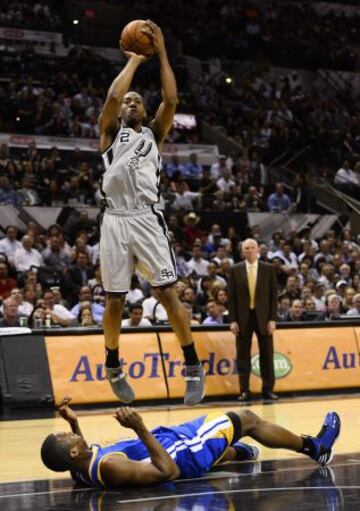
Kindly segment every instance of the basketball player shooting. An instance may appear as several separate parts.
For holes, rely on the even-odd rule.
[[[186,405],[194,405],[200,402],[204,395],[205,374],[196,353],[186,312],[178,298],[174,285],[177,279],[175,261],[167,233],[167,228],[162,213],[154,206],[159,200],[160,193],[159,189],[161,158],[159,151],[172,125],[178,99],[176,80],[169,62],[161,29],[151,21],[145,21],[142,32],[150,37],[160,62],[160,72],[162,92],[162,102],[148,128],[142,125],[146,114],[142,97],[137,92],[129,91],[136,69],[149,58],[129,51],[124,52],[129,61],[111,85],[99,120],[100,134],[100,147],[105,167],[101,188],[105,209],[101,224],[100,259],[102,276],[107,298],[103,322],[106,352],[106,375],[116,396],[124,403],[131,403],[136,397],[119,363],[119,336],[125,298],[134,269],[135,258],[141,268],[145,269],[146,277],[154,289],[158,299],[165,308],[171,325],[181,345],[184,354],[186,389],[184,401]]]
[[[47,436],[41,447],[41,457],[44,464],[50,469],[56,471],[70,471],[74,480],[91,486],[108,488],[135,487],[149,486],[176,479],[201,477],[216,464],[228,461],[255,461],[259,454],[258,448],[239,441],[242,436],[248,436],[271,448],[282,448],[305,454],[321,465],[330,464],[334,453],[333,446],[340,433],[341,422],[337,412],[330,412],[326,415],[322,428],[317,436],[299,436],[280,426],[262,419],[249,410],[224,412],[216,411],[177,426],[166,427],[160,426],[151,431],[147,429],[138,412],[132,408],[124,407],[118,409],[114,416],[121,426],[132,429],[138,438],[118,441],[112,444],[102,447],[98,444],[88,445],[82,434],[76,414],[69,406],[70,398],[65,398],[59,408],[60,415],[69,423],[72,432],[53,433]]]

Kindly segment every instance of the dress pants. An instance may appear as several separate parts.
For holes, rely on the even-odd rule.
[[[251,345],[254,331],[258,339],[260,362],[260,370],[262,381],[262,392],[272,392],[275,382],[273,354],[273,336],[266,335],[261,334],[259,330],[255,310],[250,310],[248,324],[244,334],[240,333],[236,338],[237,359],[240,387],[240,393],[250,391],[249,386],[249,382],[251,370]]]

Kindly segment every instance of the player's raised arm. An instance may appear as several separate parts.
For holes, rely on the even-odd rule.
[[[147,34],[152,38],[155,51],[158,54],[160,62],[160,72],[162,92],[162,102],[158,109],[154,120],[150,123],[150,127],[154,133],[156,140],[160,144],[164,141],[173,123],[174,116],[178,99],[177,87],[176,80],[168,59],[164,38],[161,29],[156,24],[147,19],[143,32]]]
[[[119,121],[118,119],[120,107],[123,99],[129,89],[136,70],[140,64],[148,60],[148,57],[130,52],[124,51],[124,53],[128,59],[128,61],[126,65],[112,83],[108,91],[107,97],[103,107],[102,112],[99,118],[100,140],[100,149],[102,153],[111,145],[119,127]]]
[[[84,440],[85,440],[79,425],[78,419],[76,413],[69,406],[69,402],[71,401],[71,397],[64,397],[59,407],[59,413],[62,418],[70,425],[72,432],[80,436]]]
[[[127,407],[117,409],[115,417],[122,426],[133,429],[146,446],[149,452],[152,463],[147,463],[129,460],[118,456],[108,456],[101,465],[101,474],[106,485],[111,487],[125,485],[138,486],[154,484],[169,480],[173,480],[179,476],[180,470],[168,453],[145,426],[140,415],[134,409]]]

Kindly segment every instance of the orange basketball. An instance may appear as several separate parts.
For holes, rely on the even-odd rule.
[[[123,30],[121,34],[120,41],[122,46],[125,51],[130,51],[135,53],[144,55],[149,56],[154,53],[154,49],[152,39],[148,35],[141,32],[141,30],[145,24],[145,20],[134,20],[126,25]]]

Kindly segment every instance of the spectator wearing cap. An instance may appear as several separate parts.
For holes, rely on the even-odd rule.
[[[209,300],[206,305],[206,308],[207,316],[202,323],[202,325],[222,325],[223,323],[223,315],[222,315],[219,307],[215,300]]]
[[[320,312],[324,312],[326,309],[325,298],[324,293],[325,295],[325,287],[324,283],[321,282],[317,282],[314,287],[314,293],[313,297],[315,304],[316,310]]]
[[[16,250],[20,249],[22,247],[21,243],[17,240],[17,236],[18,232],[17,228],[13,226],[8,226],[5,230],[5,237],[0,242],[0,253],[4,253],[10,263],[13,263]]]
[[[15,327],[19,327],[20,325],[18,309],[18,304],[12,297],[8,297],[3,303],[3,316],[0,320],[0,327],[2,328]]]
[[[183,230],[186,246],[188,248],[192,248],[194,243],[197,238],[201,238],[202,234],[202,230],[198,226],[200,221],[200,217],[193,211],[184,216],[183,221],[185,226]]]
[[[348,283],[344,280],[339,280],[336,284],[336,290],[338,295],[343,299],[345,294],[345,290],[348,286]]]
[[[33,237],[28,235],[24,235],[22,239],[22,247],[16,250],[14,258],[14,263],[15,267],[18,272],[23,272],[27,271],[32,267],[39,267],[43,266],[43,259],[41,254],[37,249],[33,248],[34,242]]]
[[[290,199],[288,195],[284,193],[284,187],[283,183],[278,182],[280,183],[276,183],[275,192],[270,195],[267,202],[267,205],[270,212],[288,212],[291,207],[291,203]]]
[[[360,293],[356,293],[354,296],[353,301],[353,307],[347,311],[346,315],[351,317],[352,316],[360,316]]]
[[[123,319],[121,325],[123,327],[147,327],[151,326],[151,322],[147,319],[143,317],[143,307],[141,303],[132,303],[129,308],[129,319]]]

